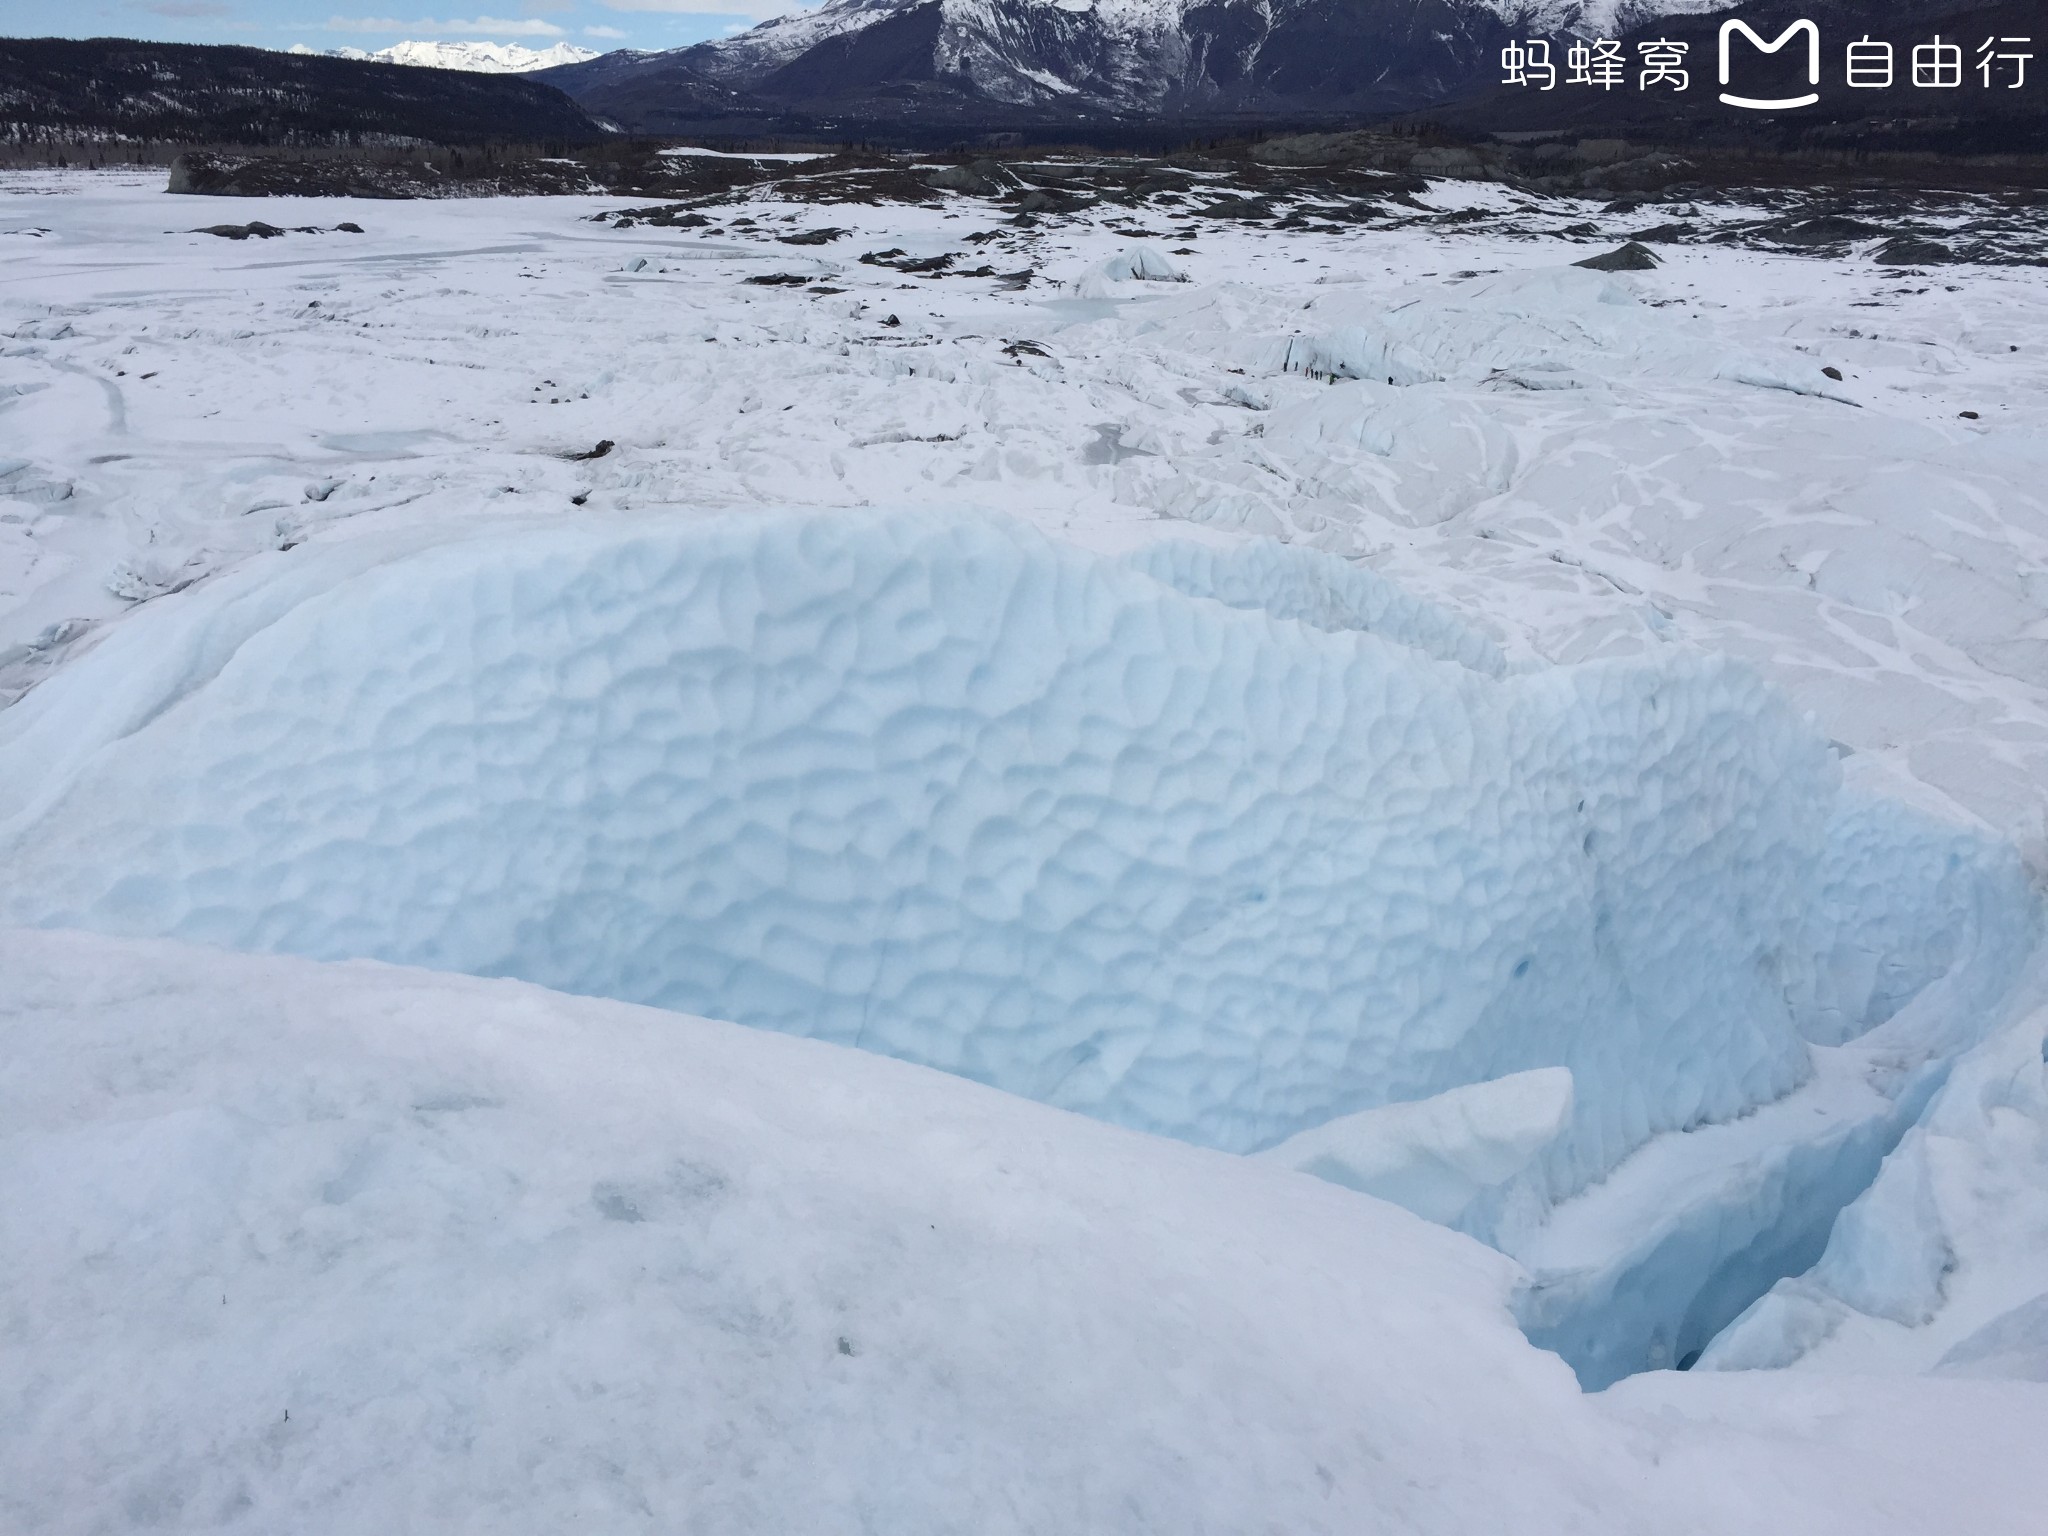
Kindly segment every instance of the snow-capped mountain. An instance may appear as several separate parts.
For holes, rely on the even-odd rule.
[[[326,51],[335,57],[483,73],[527,73],[538,70],[582,63],[601,57],[597,51],[559,42],[539,51],[522,45],[482,41],[458,41],[444,42],[411,40],[373,51],[344,47]],[[304,53],[315,51],[301,45],[290,51]]]
[[[737,36],[659,53],[615,53],[544,76],[599,116],[649,133],[852,132],[864,137],[944,138],[988,130],[1154,133],[1166,123],[1231,131],[1278,122],[1306,125],[1474,102],[1487,113],[1536,109],[1533,99],[1500,97],[1499,50],[1513,38],[1565,33],[1630,39],[1668,34],[1708,59],[1724,0],[832,0],[814,11],[773,19]],[[2031,35],[2024,6],[1971,0],[1807,0],[1831,31],[1938,27],[1944,19],[1969,35]],[[1672,131],[1670,120],[1694,101],[1631,94],[1597,102],[1599,126],[1614,131],[1631,112],[1649,122],[1648,132]],[[1790,13],[1768,2],[1744,13],[1754,23],[1781,26]],[[1545,121],[1589,105],[1561,95],[1540,103]],[[1837,117],[1868,115],[1879,103],[1860,99],[1841,102]],[[1956,104],[1966,114],[1988,110],[1974,99]],[[1885,103],[1891,116],[1915,103]]]
[[[833,121],[1034,123],[1098,118],[1267,116],[1275,113],[1396,110],[1431,103],[1476,77],[1508,31],[1495,10],[1471,0],[836,0],[812,12],[772,20],[739,36],[678,50],[571,66],[548,77],[593,111],[649,131],[671,130],[710,114],[781,109],[829,114]]]

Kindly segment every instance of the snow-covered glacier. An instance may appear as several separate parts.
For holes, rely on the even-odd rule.
[[[1147,235],[1126,203],[984,228],[978,200],[820,204],[770,187],[674,226],[621,219],[603,198],[308,203],[282,244],[166,232],[160,186],[103,174],[0,177],[0,354],[0,1529],[606,1529],[1094,1531],[2011,1532],[2039,1525],[2048,1340],[2048,972],[2034,949],[2048,747],[2048,294],[2024,266],[1889,267],[1867,250],[1773,252],[1744,234],[1788,205],[1709,199],[1659,212],[1439,183],[1362,227],[1264,227],[1201,214],[1211,180]],[[1608,275],[1566,265],[1665,216],[1698,221],[1654,271]],[[927,280],[859,255],[953,262]],[[1989,197],[1953,217],[2025,220]]]
[[[1656,1134],[1729,1119],[1795,1090],[1813,1071],[1809,1042],[1854,1035],[1951,970],[1993,995],[2031,942],[2034,909],[2016,860],[1999,845],[1843,796],[1829,746],[1743,664],[1686,652],[1511,672],[1488,641],[1346,561],[1298,549],[1157,544],[1123,558],[1085,553],[993,516],[928,512],[649,517],[312,544],[155,606],[0,719],[0,920],[507,976],[866,1047],[1120,1123],[1234,1151],[1257,1150],[1341,1116],[1541,1067],[1571,1071],[1570,1123],[1541,1160],[1545,1196],[1570,1194]]]

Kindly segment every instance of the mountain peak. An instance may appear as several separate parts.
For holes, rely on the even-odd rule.
[[[348,59],[485,73],[527,73],[537,70],[587,62],[601,56],[596,51],[561,42],[539,50],[520,45],[479,40],[447,42],[408,40],[374,51],[345,47],[319,51],[299,44],[288,51],[300,54],[321,52]]]

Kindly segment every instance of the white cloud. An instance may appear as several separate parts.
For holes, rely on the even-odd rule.
[[[353,18],[335,16],[328,19],[324,29],[331,32],[394,34],[406,36],[437,35],[460,35],[474,38],[531,37],[560,37],[566,35],[563,27],[535,18],[511,19],[482,16],[471,19],[423,19],[405,20],[371,17]]]
[[[607,9],[625,12],[728,16],[738,15],[758,20],[810,8],[792,0],[600,0]]]
[[[590,25],[582,28],[582,34],[588,37],[612,40],[620,40],[626,38],[628,34],[620,29],[603,25]]]

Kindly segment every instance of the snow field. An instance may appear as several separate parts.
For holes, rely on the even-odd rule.
[[[1129,548],[1167,515],[1234,542],[1250,532],[1359,557],[1482,630],[1519,662],[1639,653],[1681,641],[1746,658],[1819,718],[1858,781],[2030,842],[2040,836],[2048,734],[2040,671],[2048,545],[2041,452],[2048,306],[2026,269],[1956,268],[1938,274],[1713,246],[1670,247],[1658,272],[1617,277],[1569,268],[1590,247],[1538,231],[1633,228],[1597,206],[1449,183],[1423,196],[1424,209],[1494,209],[1522,228],[1413,223],[1342,235],[1201,225],[1140,232],[1116,209],[1018,231],[966,197],[936,208],[791,205],[770,195],[712,210],[728,225],[712,231],[598,230],[580,219],[615,202],[574,199],[382,206],[359,237],[308,236],[236,249],[181,229],[250,215],[236,200],[164,199],[153,182],[16,175],[1,196],[0,409],[13,473],[0,478],[0,697],[33,685],[132,605],[343,520],[409,526],[565,507],[922,505],[1003,509],[1089,547]],[[1317,383],[1285,360],[1348,328],[1416,353],[1416,381]],[[909,279],[855,258],[889,247],[1040,273],[1022,293],[963,278]],[[1190,282],[1122,281],[1085,300],[1075,284],[1149,244]],[[323,228],[365,214],[362,206],[309,199],[274,213]],[[779,271],[815,272],[837,295],[745,286],[741,277]],[[853,233],[826,247],[787,248],[769,237],[830,222]],[[620,446],[601,461],[565,462],[603,438]]]
[[[1314,1178],[1081,1119],[875,1055],[505,982],[19,930],[0,940],[0,1509],[9,1530],[552,1534],[572,1526],[773,1536],[789,1531],[1237,1533],[1658,1531],[1738,1536],[1766,1517],[1824,1536],[1958,1528],[2022,1536],[2045,1494],[2033,1387],[2002,1382],[1649,1375],[1589,1398],[1508,1320],[1509,1262],[1462,1237]]]
[[[570,1525],[717,1532],[991,1530],[1348,1531],[1364,1518],[1443,1532],[1501,1517],[1508,1485],[1466,1473],[1482,1452],[1544,1492],[1535,1528],[1561,1531],[1598,1500],[1638,1497],[1602,1460],[1624,1438],[1576,1403],[1561,1366],[1524,1345],[1503,1312],[1507,1261],[1391,1208],[1277,1169],[1119,1131],[871,1055],[511,984],[46,934],[0,937],[0,1236],[11,1256],[0,1289],[0,1523],[13,1530],[552,1532]],[[1533,1403],[1565,1398],[1571,1462],[1557,1467],[1529,1428]]]

